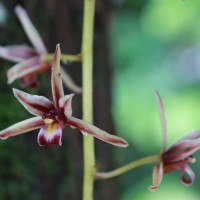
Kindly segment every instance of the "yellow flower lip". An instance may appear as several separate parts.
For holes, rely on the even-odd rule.
[[[50,124],[53,123],[54,120],[49,118],[45,118],[47,119],[44,119],[44,123],[46,124]]]

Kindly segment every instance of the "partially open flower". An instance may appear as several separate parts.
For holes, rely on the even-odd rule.
[[[42,146],[48,144],[57,144],[61,145],[62,130],[64,129],[65,125],[69,125],[78,128],[82,133],[91,135],[99,139],[111,144],[123,147],[126,147],[128,144],[125,140],[117,136],[111,135],[87,122],[76,118],[72,116],[72,102],[73,94],[68,95],[64,95],[61,75],[60,70],[60,49],[59,45],[57,45],[52,68],[51,87],[52,85],[53,102],[45,97],[36,95],[31,95],[16,89],[13,89],[14,94],[27,111],[36,116],[13,125],[1,131],[0,132],[0,138],[3,139],[30,131],[36,129],[40,128],[40,131],[38,135],[38,143]]]
[[[164,173],[168,173],[176,170],[180,170],[182,171],[181,178],[182,183],[188,186],[194,183],[195,175],[191,168],[189,167],[188,163],[193,163],[195,162],[195,158],[193,157],[193,153],[200,149],[200,130],[194,131],[185,136],[180,139],[167,150],[166,149],[166,140],[167,136],[166,121],[163,104],[159,95],[156,91],[156,95],[158,102],[160,113],[162,127],[163,139],[162,147],[160,155],[160,162],[155,164],[153,172],[153,185],[149,187],[150,192],[151,191],[155,191],[161,183],[162,179]]]
[[[9,84],[18,79],[20,80],[20,85],[23,87],[38,87],[38,81],[36,77],[37,73],[44,73],[48,71],[51,67],[51,63],[45,62],[43,58],[48,54],[48,52],[43,42],[41,37],[35,28],[28,16],[26,12],[20,5],[15,7],[15,12],[23,27],[30,41],[34,48],[23,45],[0,46],[0,57],[13,62],[16,62],[17,64],[10,68],[7,73],[8,81]],[[80,93],[81,89],[74,83],[69,75],[62,69],[63,78],[66,84],[69,88],[75,92]]]

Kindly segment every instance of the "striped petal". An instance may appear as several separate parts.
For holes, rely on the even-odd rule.
[[[111,144],[116,146],[123,147],[127,147],[128,145],[128,143],[123,139],[119,137],[109,134],[106,132],[96,127],[89,123],[79,119],[72,117],[71,117],[67,119],[67,122],[68,124],[77,128],[85,135],[91,135],[103,141]]]
[[[53,109],[54,107],[53,102],[52,102],[48,99],[42,96],[35,95],[31,95],[22,91],[15,89],[13,89],[13,92],[16,98],[17,98],[27,111],[34,115],[38,116],[42,116],[46,113]]]
[[[186,159],[199,149],[200,149],[200,142],[197,138],[197,140],[193,140],[185,139],[181,141],[176,145],[173,145],[168,151],[164,152],[163,156],[163,160],[165,160],[165,162],[175,162]]]
[[[60,109],[61,107],[64,111],[64,113],[66,117],[70,117],[72,114],[72,108],[71,103],[72,105],[72,99],[74,95],[75,94],[69,94],[71,95],[66,95],[60,99],[59,98],[59,103]]]
[[[54,61],[52,67],[52,74],[51,79],[52,91],[54,102],[56,109],[60,108],[59,107],[59,99],[63,97],[64,96],[64,92],[63,88],[61,75],[60,70],[60,57],[61,53],[60,49],[60,45],[58,44],[56,47],[56,49],[54,57]]]
[[[61,141],[62,135],[62,128],[58,125],[60,124],[54,123],[50,123],[52,124],[46,124],[41,128],[39,133],[38,136],[38,143],[40,146],[44,146],[48,144],[59,144],[61,147],[62,143]]]
[[[159,162],[161,163],[155,164],[153,171],[153,185],[148,187],[148,189],[152,192],[156,190],[159,186],[162,180],[163,174],[163,162]]]
[[[19,5],[15,7],[15,12],[21,23],[26,33],[35,49],[39,52],[37,53],[46,54],[47,54],[47,51],[43,42],[38,32],[33,25],[27,14],[27,12]]]
[[[38,55],[34,49],[29,47],[25,45],[13,45],[9,46],[4,46],[6,47],[0,46],[0,57],[7,60],[15,62],[20,62],[24,60],[29,59]]]
[[[44,123],[41,117],[34,117],[29,119],[28,119],[15,124],[1,131],[0,132],[0,139],[7,139],[8,137],[15,136],[21,134],[37,129],[41,128],[44,124]]]
[[[48,64],[44,63],[42,63],[42,61],[40,57],[34,57],[34,58],[23,61],[15,65],[11,68],[8,70],[7,74],[8,82],[9,84],[16,80],[17,79],[24,77],[24,76],[29,74],[38,72],[42,72],[48,69],[49,68]]]

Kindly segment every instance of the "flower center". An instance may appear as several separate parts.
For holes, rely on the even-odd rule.
[[[64,124],[65,123],[65,119],[64,114],[54,109],[51,110],[42,117],[44,121],[44,123],[48,125],[51,124],[55,123],[55,122],[60,124]]]

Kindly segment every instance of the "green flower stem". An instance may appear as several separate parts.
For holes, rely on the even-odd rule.
[[[141,166],[148,164],[154,163],[158,163],[160,160],[160,155],[153,155],[155,156],[144,157],[146,158],[139,159],[128,164],[114,170],[109,172],[99,172],[95,173],[95,179],[107,179],[115,177],[120,175],[126,172]]]
[[[93,123],[93,97],[92,93],[93,77],[93,44],[94,20],[95,4],[95,0],[84,0],[84,7],[83,26],[82,49],[82,77],[83,85],[82,83],[83,103],[83,119],[91,123]],[[95,174],[95,161],[94,142],[94,138],[91,136],[84,136],[83,139],[83,152],[84,166],[83,189],[83,200],[92,200],[93,198],[94,172]]]
[[[80,62],[81,60],[81,54],[73,55],[66,54],[62,54],[61,56],[61,60],[65,62]],[[45,55],[42,57],[43,61],[49,63],[47,62],[52,62],[54,58],[54,54],[48,54],[46,55]]]

